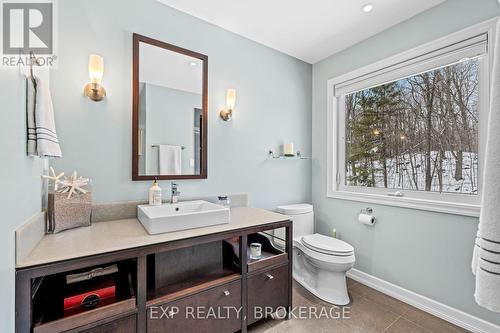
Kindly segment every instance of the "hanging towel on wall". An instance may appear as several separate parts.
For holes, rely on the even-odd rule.
[[[36,132],[35,111],[36,89],[34,80],[30,78],[27,78],[26,83],[26,93],[27,133],[27,152],[28,156],[38,156],[37,151],[37,139]]]
[[[500,20],[497,27],[495,52],[491,83],[491,93],[489,118],[484,169],[482,196],[482,206],[478,231],[475,243],[472,264],[472,269],[476,279],[475,300],[481,306],[495,312],[500,312],[500,220],[498,216],[498,204],[500,200],[500,174],[497,169],[500,164]]]
[[[27,149],[28,155],[49,158],[61,157],[62,155],[56,131],[55,124],[53,106],[49,89],[46,82],[37,77],[27,79]]]
[[[55,127],[54,112],[50,91],[45,81],[38,78],[36,78],[36,90],[35,113],[36,130],[37,140],[37,148],[38,156],[52,158],[57,157],[61,157],[62,155]]]
[[[159,167],[160,175],[179,175],[182,173],[182,169],[181,165],[182,161],[181,155],[182,147],[175,145],[159,145]]]

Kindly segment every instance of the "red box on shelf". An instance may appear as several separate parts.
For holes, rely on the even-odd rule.
[[[116,287],[113,280],[109,282],[96,288],[96,289],[71,295],[64,298],[64,316],[72,315],[76,313],[84,311],[99,306],[106,305],[114,302],[116,295]]]

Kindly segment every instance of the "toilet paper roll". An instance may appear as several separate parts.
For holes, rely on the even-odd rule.
[[[362,213],[360,215],[359,213],[358,221],[363,224],[370,225],[374,225],[375,221],[375,217],[374,216]]]

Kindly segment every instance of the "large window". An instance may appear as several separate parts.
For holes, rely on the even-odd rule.
[[[491,57],[493,25],[488,22],[328,81],[329,117],[328,196],[345,199],[461,214],[474,216],[478,215],[481,191],[482,165],[489,104],[489,77]]]
[[[345,139],[346,185],[465,194],[478,195],[478,138],[479,60],[475,58],[393,82],[345,95],[345,117],[346,135]]]

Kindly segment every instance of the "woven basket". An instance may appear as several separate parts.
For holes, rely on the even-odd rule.
[[[84,194],[74,194],[68,199],[68,193],[49,192],[48,199],[48,207],[47,230],[48,233],[57,233],[65,230],[79,227],[90,226],[91,224],[92,198],[90,191]]]

